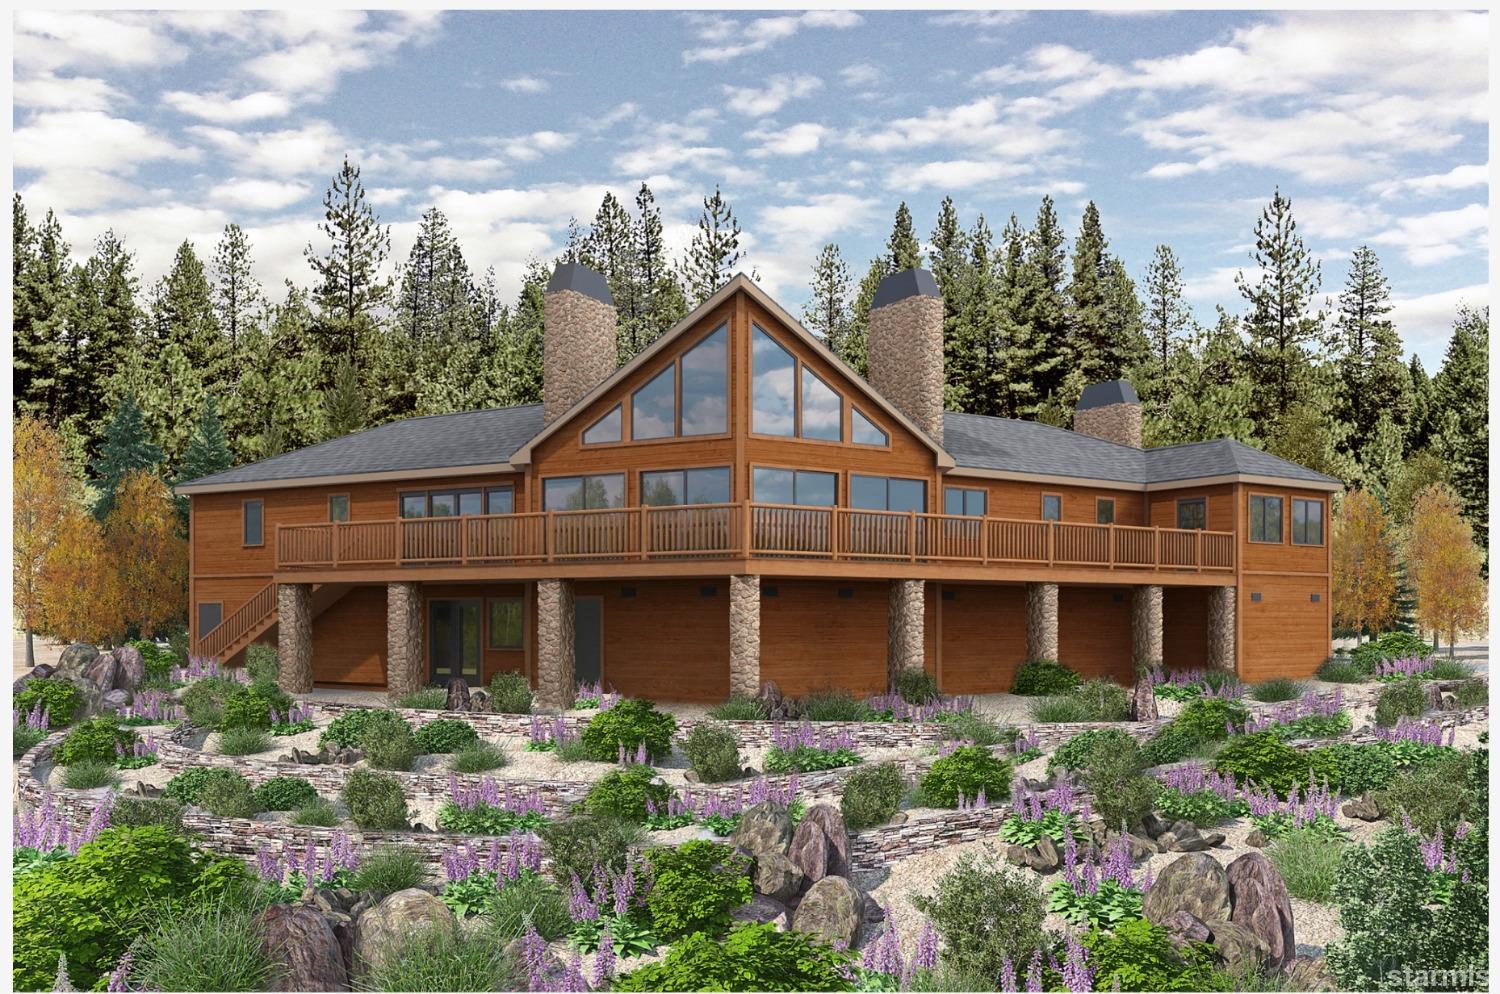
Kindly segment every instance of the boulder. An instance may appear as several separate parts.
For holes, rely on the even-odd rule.
[[[1211,922],[1216,919],[1228,920],[1230,916],[1229,884],[1225,870],[1214,858],[1202,853],[1192,853],[1178,858],[1164,868],[1145,895],[1143,905],[1144,918],[1164,926],[1176,913],[1184,911],[1204,922]]]
[[[1223,920],[1215,920],[1207,923],[1212,932],[1211,942],[1216,956],[1230,972],[1241,975],[1264,968],[1270,961],[1269,951],[1263,939],[1254,931],[1244,926]]]
[[[1209,942],[1213,935],[1208,925],[1194,915],[1186,911],[1177,911],[1160,925],[1168,932],[1170,938],[1178,945],[1193,942]]]
[[[785,904],[771,896],[756,894],[750,901],[731,912],[731,919],[736,922],[746,922],[758,924],[772,923],[777,931],[786,931],[790,926],[790,912]]]
[[[792,708],[786,701],[777,684],[771,680],[763,681],[755,698],[761,705],[768,720],[779,721],[792,717]]]
[[[447,684],[447,695],[445,705],[445,710],[466,712],[470,710],[472,702],[471,694],[466,681],[460,677],[456,677],[449,680]]]
[[[1007,861],[1013,865],[1019,867],[1023,867],[1028,865],[1027,858],[1028,849],[1020,844],[1010,844],[1007,848],[1005,854]]]
[[[1269,844],[1269,840],[1262,829],[1255,829],[1248,833],[1245,839],[1245,844],[1257,848],[1264,848]]]
[[[831,845],[828,835],[818,823],[804,818],[797,827],[790,844],[787,855],[791,862],[800,870],[807,880],[815,883],[830,874],[830,859]]]
[[[755,893],[783,902],[788,901],[800,891],[805,878],[803,871],[788,857],[779,853],[769,852],[756,856],[753,882]]]
[[[114,689],[118,671],[118,664],[113,653],[107,652],[99,655],[84,669],[83,678],[91,683],[101,691],[106,692]]]
[[[100,652],[95,646],[85,643],[73,643],[64,649],[60,654],[56,670],[58,676],[75,681],[83,678],[85,670],[99,658]]]
[[[1051,838],[1043,834],[1029,849],[1028,865],[1034,870],[1045,875],[1056,871],[1062,864],[1062,857]]]
[[[470,711],[475,713],[486,712],[490,712],[490,696],[488,692],[484,690],[472,690],[470,696]]]
[[[1148,675],[1142,674],[1136,679],[1132,693],[1130,708],[1130,714],[1131,720],[1139,722],[1154,721],[1159,717],[1153,682]]]
[[[348,972],[340,944],[332,926],[319,910],[303,905],[274,904],[267,908],[260,918],[264,930],[263,947],[271,958],[282,968],[274,973],[268,989],[272,991],[345,991],[350,989]]]
[[[32,678],[39,679],[50,677],[56,672],[56,668],[50,664],[42,663],[34,666],[27,675]]]
[[[354,954],[356,963],[365,968],[380,966],[397,942],[415,930],[431,925],[452,928],[455,921],[453,913],[441,900],[426,890],[411,888],[391,894],[359,918],[355,925]]]
[[[1127,834],[1127,839],[1129,843],[1133,860],[1139,860],[1146,859],[1161,852],[1160,848],[1154,840],[1146,837],[1134,834]]]
[[[100,709],[118,713],[122,712],[130,704],[130,693],[122,689],[116,689],[103,694],[100,704]]]
[[[1265,943],[1270,963],[1280,970],[1288,965],[1296,954],[1293,913],[1284,879],[1269,860],[1260,853],[1246,853],[1230,863],[1226,870],[1230,890],[1231,922],[1250,929]]]
[[[826,803],[811,806],[804,815],[803,823],[814,822],[822,828],[828,840],[827,875],[850,876],[849,847],[849,834],[842,813],[837,807]]]
[[[784,809],[769,802],[762,802],[745,811],[730,838],[730,844],[743,850],[754,857],[766,852],[785,854],[792,835],[792,822]]]
[[[1200,852],[1224,843],[1225,835],[1219,832],[1200,833],[1194,824],[1185,820],[1179,820],[1173,824],[1171,830],[1163,834],[1156,839],[1157,844],[1165,851],[1187,852]]]
[[[1144,834],[1154,839],[1171,829],[1171,824],[1155,812],[1148,812],[1142,819],[1140,828]]]
[[[144,660],[140,650],[133,646],[127,645],[115,649],[113,653],[118,665],[115,683],[115,689],[133,692],[143,683],[146,677],[146,669]]]
[[[821,935],[831,943],[841,943],[846,947],[852,944],[859,930],[863,915],[864,896],[846,877],[827,876],[815,883],[798,904],[791,924],[794,929]]]
[[[1366,791],[1360,797],[1346,802],[1342,807],[1342,813],[1347,817],[1369,822],[1378,820],[1381,816],[1381,811],[1371,792]]]

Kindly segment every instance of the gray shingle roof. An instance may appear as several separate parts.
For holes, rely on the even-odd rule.
[[[959,467],[1141,484],[1234,474],[1270,476],[1321,483],[1339,483],[1335,479],[1233,440],[1223,439],[1141,450],[1040,423],[953,412],[944,413],[944,445]]]
[[[505,463],[515,451],[542,428],[542,406],[538,404],[404,419],[191,481],[186,486],[286,481],[304,478],[474,466]]]

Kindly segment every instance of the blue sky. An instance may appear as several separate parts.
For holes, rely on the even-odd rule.
[[[571,215],[588,220],[606,188],[630,199],[643,178],[656,190],[674,247],[687,244],[704,194],[720,183],[743,223],[747,258],[770,293],[800,309],[812,260],[824,241],[838,241],[858,275],[885,240],[897,203],[908,201],[925,236],[944,193],[953,195],[966,226],[981,211],[997,232],[1012,211],[1029,223],[1042,193],[1052,194],[1071,233],[1087,200],[1097,201],[1114,250],[1139,280],[1156,243],[1170,243],[1184,264],[1192,304],[1208,320],[1216,303],[1242,310],[1232,279],[1245,266],[1255,217],[1278,184],[1291,198],[1307,242],[1323,261],[1323,293],[1336,296],[1351,248],[1372,244],[1391,278],[1404,339],[1433,369],[1458,302],[1488,303],[1488,16],[1446,11],[1402,14],[884,12],[819,10],[760,13],[606,12],[20,12],[14,21],[14,180],[33,212],[57,208],[77,255],[107,226],[122,232],[152,280],[186,237],[207,256],[225,223],[236,220],[252,235],[260,279],[278,295],[283,279],[310,282],[301,249],[316,236],[320,196],[345,153],[355,158],[403,259],[421,212],[433,203],[446,210],[476,272],[492,264],[509,294],[529,257],[556,253]]]

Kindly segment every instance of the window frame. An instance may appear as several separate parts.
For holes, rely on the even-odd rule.
[[[329,494],[327,499],[328,507],[328,520],[332,522],[347,523],[350,519],[352,508],[351,495],[346,492]],[[344,501],[344,518],[335,517],[333,509],[334,501],[340,499]]]
[[[1062,522],[1064,513],[1064,503],[1062,494],[1055,492],[1043,492],[1041,495],[1040,520]],[[1057,502],[1057,515],[1054,519],[1047,516],[1047,502],[1049,498],[1055,498]]]
[[[399,520],[423,520],[438,517],[442,518],[483,517],[489,514],[489,495],[492,490],[510,489],[512,496],[512,506],[514,507],[516,486],[515,482],[456,487],[442,487],[426,490],[409,490],[397,492],[397,516]],[[455,510],[459,512],[452,515],[433,516],[432,511],[432,499],[435,494],[441,496],[450,495],[455,498]],[[475,514],[465,514],[461,512],[462,498],[467,495],[478,496],[480,510]],[[424,512],[419,516],[409,516],[404,513],[407,498],[421,498]]]
[[[890,451],[891,446],[891,433],[879,424],[860,407],[851,400],[847,400],[848,440],[847,444],[864,448]],[[878,443],[862,442],[858,441],[854,438],[856,427],[856,419],[861,419],[867,423],[882,436],[883,441]]]
[[[848,475],[847,484],[846,506],[851,510],[868,512],[906,514],[914,513],[926,514],[930,505],[927,485],[929,481],[925,478],[885,474],[857,473],[851,471]],[[892,480],[911,482],[919,484],[922,489],[922,509],[915,511],[892,511],[889,506],[890,500],[890,484]],[[852,504],[855,478],[884,481],[886,491],[885,508],[873,508],[857,507]]]
[[[638,470],[636,474],[636,482],[638,498],[638,505],[654,507],[712,507],[721,504],[734,502],[734,473],[733,466],[725,463],[708,463],[710,464],[678,466]],[[690,471],[723,470],[728,474],[728,500],[723,502],[711,502],[706,504],[690,503],[647,505],[645,501],[646,486],[644,479],[646,475],[672,473],[681,474],[683,497],[687,496],[687,475]]]
[[[1117,503],[1115,497],[1106,498],[1096,496],[1095,500],[1096,512],[1096,524],[1109,525],[1116,524]],[[1109,515],[1108,520],[1101,520],[1101,513],[1106,505]]]
[[[1292,517],[1290,531],[1291,544],[1303,547],[1314,548],[1323,547],[1326,542],[1326,523],[1327,513],[1325,500],[1317,498],[1297,497],[1293,496],[1291,500],[1292,508]],[[1318,507],[1319,540],[1315,542],[1297,540],[1297,511],[1299,506],[1314,506]]]
[[[750,410],[749,433],[752,437],[776,440],[791,440],[809,444],[839,447],[859,446],[866,449],[890,451],[892,434],[861,411],[862,416],[885,435],[886,442],[880,445],[853,442],[851,409],[855,406],[850,391],[835,384],[833,380],[839,376],[838,370],[833,368],[827,376],[765,328],[758,320],[751,318],[751,347],[749,401]],[[754,334],[758,330],[792,360],[792,433],[784,435],[774,434],[755,430],[755,397]],[[807,437],[803,432],[803,370],[839,398],[840,437],[836,439]]]
[[[502,596],[485,598],[484,630],[484,642],[483,651],[525,651],[525,599],[521,596]],[[518,609],[518,623],[517,641],[515,645],[494,645],[493,605],[498,603],[513,603]]]
[[[581,482],[591,478],[619,477],[621,481],[621,504],[617,507],[550,509],[558,513],[575,513],[581,511],[598,511],[621,510],[629,508],[629,474],[623,470],[613,472],[571,473],[540,478],[540,500],[542,511],[547,514],[546,497],[547,483],[553,481],[575,479]],[[582,492],[586,493],[586,486]]]
[[[749,491],[751,503],[767,504],[773,506],[788,506],[818,508],[835,508],[847,505],[839,503],[842,474],[836,471],[812,469],[777,465],[752,464],[750,470]],[[792,474],[792,502],[788,504],[758,500],[755,495],[756,473],[761,470],[787,472]],[[797,474],[806,474],[832,477],[834,489],[833,502],[829,504],[797,504]]]
[[[625,410],[625,402],[622,398],[606,411],[583,427],[579,432],[579,447],[595,448],[599,447],[624,444],[627,440]],[[619,415],[619,429],[617,438],[600,441],[591,441],[587,440],[587,434],[615,413]]]
[[[972,518],[983,518],[988,517],[988,488],[982,487],[968,487],[949,485],[945,484],[943,494],[943,512],[945,516]],[[983,501],[984,507],[978,515],[969,514],[965,509],[955,515],[947,510],[947,500],[949,492],[955,492],[964,495],[961,502],[963,506],[967,508],[967,496],[971,494],[979,494]]]
[[[483,487],[483,507],[485,516],[492,516],[516,513],[515,487],[512,483]],[[492,495],[502,491],[509,492],[512,510],[508,512],[492,510],[490,500]]]
[[[241,501],[241,512],[242,522],[241,535],[243,548],[261,548],[265,546],[265,503],[263,498],[249,498]],[[258,540],[253,542],[248,541],[248,527],[249,521],[248,510],[251,505],[255,505],[258,513],[257,526]]]
[[[1287,536],[1286,499],[1282,495],[1253,491],[1248,494],[1247,509],[1247,523],[1246,536],[1248,541],[1255,544],[1278,545],[1286,544]],[[1256,523],[1254,515],[1254,509],[1257,498],[1266,501],[1276,501],[1279,507],[1278,518],[1278,535],[1274,539],[1256,538]]]
[[[1196,497],[1180,497],[1175,500],[1174,511],[1175,529],[1180,530],[1201,530],[1206,531],[1208,522],[1207,513],[1207,498],[1203,496]],[[1182,525],[1182,511],[1184,506],[1193,504],[1201,506],[1203,524],[1200,526]]]

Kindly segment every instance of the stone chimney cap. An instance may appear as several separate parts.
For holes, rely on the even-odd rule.
[[[1075,409],[1080,411],[1120,404],[1139,404],[1140,400],[1133,386],[1128,380],[1122,379],[1091,384],[1084,388]]]
[[[613,299],[605,277],[599,273],[577,262],[559,262],[546,288],[547,293],[571,290],[592,298],[613,307]]]
[[[873,298],[871,309],[876,309],[910,297],[919,296],[941,297],[941,293],[932,274],[925,269],[914,268],[891,274],[882,279]]]

